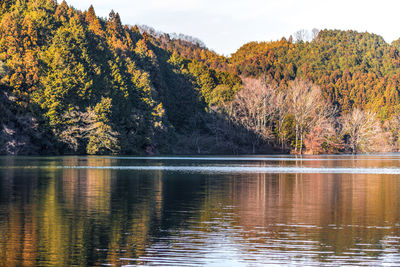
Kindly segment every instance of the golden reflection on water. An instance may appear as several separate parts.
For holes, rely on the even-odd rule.
[[[253,257],[256,263],[268,263],[276,252],[276,259],[286,263],[279,253],[289,253],[301,258],[303,252],[326,252],[326,256],[312,256],[314,262],[329,260],[330,255],[352,257],[350,252],[357,252],[357,260],[376,259],[388,252],[399,261],[400,215],[400,180],[394,175],[290,174],[196,174],[155,171],[123,171],[108,169],[31,169],[5,168],[0,170],[0,266],[45,266],[94,265],[111,264],[115,265],[149,263],[149,258],[156,257],[162,260],[181,257],[194,262],[193,254],[197,256],[200,263],[208,263],[207,251],[219,245],[221,258],[235,253],[244,259]],[[277,162],[278,166],[333,167],[394,167],[397,161],[358,160],[350,157],[347,161],[303,162]],[[86,158],[65,157],[47,161],[45,165],[92,166],[111,166],[122,163],[114,159],[90,157]],[[14,166],[16,162],[7,158],[0,160],[0,166]],[[267,163],[256,163],[261,167]]]

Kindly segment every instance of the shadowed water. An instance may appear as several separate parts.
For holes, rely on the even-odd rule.
[[[237,157],[0,157],[0,266],[102,266],[141,265],[182,266],[201,265],[218,266],[297,265],[389,265],[398,266],[400,262],[400,155],[396,154],[362,156],[327,156],[298,158],[290,156]]]

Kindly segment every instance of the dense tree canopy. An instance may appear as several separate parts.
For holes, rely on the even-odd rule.
[[[303,153],[303,148],[314,153],[356,151],[355,138],[341,128],[350,124],[350,113],[356,109],[370,115],[388,135],[390,140],[398,146],[397,124],[400,111],[400,40],[388,44],[378,35],[348,31],[331,30],[313,31],[313,40],[307,40],[301,31],[292,38],[271,42],[253,42],[246,44],[229,57],[221,56],[206,48],[200,40],[189,36],[163,33],[146,26],[127,26],[122,24],[118,13],[112,10],[108,18],[98,18],[92,5],[84,12],[76,10],[65,2],[59,4],[52,0],[21,0],[17,1],[0,1],[0,138],[0,153],[65,153],[98,154],[183,153],[250,153],[278,151],[292,151]]]
[[[2,9],[0,20],[0,76],[2,83],[2,91],[5,95],[4,101],[12,101],[21,112],[28,114],[38,121],[39,131],[49,131],[54,137],[54,149],[62,153],[85,153],[94,154],[160,152],[170,152],[170,143],[177,138],[176,134],[185,134],[192,129],[191,123],[198,124],[201,116],[206,114],[207,103],[215,102],[211,97],[213,91],[219,84],[228,87],[226,94],[233,95],[239,88],[240,80],[237,76],[211,69],[201,63],[186,59],[163,49],[146,33],[141,34],[137,27],[130,27],[122,25],[119,14],[112,11],[107,19],[98,19],[92,6],[85,12],[78,11],[64,3],[58,4],[51,0],[39,0],[37,1],[1,1]],[[39,148],[34,153],[47,153]],[[12,143],[11,139],[4,138],[4,142]]]
[[[340,111],[349,112],[355,107],[371,109],[377,112],[381,119],[386,119],[399,112],[400,96],[400,40],[395,41],[391,44],[386,43],[383,38],[377,35],[368,33],[360,33],[355,31],[324,30],[315,32],[314,40],[293,42],[292,38],[269,42],[251,42],[244,45],[236,52],[227,58],[220,56],[205,48],[179,40],[174,40],[170,42],[162,42],[167,39],[164,35],[158,38],[165,48],[174,51],[178,51],[183,56],[198,60],[211,67],[228,71],[235,74],[276,81],[284,86],[288,85],[289,81],[299,78],[313,82],[321,87],[324,97],[331,103],[339,107]]]

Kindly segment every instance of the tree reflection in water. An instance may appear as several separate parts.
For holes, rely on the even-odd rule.
[[[110,166],[134,164],[155,164],[148,161],[140,162],[98,157],[18,158],[0,158],[0,266],[42,266],[93,265],[112,264],[116,265],[150,263],[179,265],[185,263],[203,264],[228,262],[237,264],[294,263],[323,263],[351,264],[364,263],[379,264],[388,259],[392,262],[399,262],[400,218],[400,181],[393,175],[297,174],[257,174],[189,173],[185,172],[100,169],[28,168],[25,166]],[[336,167],[366,167],[381,168],[395,165],[397,161],[354,158],[346,161],[276,162],[278,166]],[[265,166],[272,163],[253,162],[253,166]],[[156,165],[169,164],[159,160]],[[241,162],[230,162],[239,166]]]

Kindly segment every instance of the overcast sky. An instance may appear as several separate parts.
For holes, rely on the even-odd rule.
[[[379,0],[374,1],[368,0],[296,0],[72,0],[66,1],[79,10],[86,10],[92,3],[98,16],[107,17],[111,9],[119,12],[123,24],[144,24],[164,32],[170,33],[175,32],[193,36],[199,38],[211,49],[221,54],[228,55],[234,52],[242,45],[250,41],[266,41],[275,40],[288,36],[301,29],[311,30],[312,28],[325,29],[354,29],[362,32],[366,31],[378,34],[384,37],[387,42],[400,38],[400,22],[399,18],[400,0]]]

